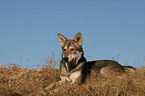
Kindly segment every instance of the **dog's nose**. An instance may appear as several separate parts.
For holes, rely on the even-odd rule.
[[[68,62],[68,57],[64,57],[63,60],[66,62]]]

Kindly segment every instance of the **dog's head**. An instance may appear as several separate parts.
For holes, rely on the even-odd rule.
[[[62,59],[66,62],[72,63],[76,63],[74,64],[78,63],[78,61],[83,55],[82,42],[83,44],[82,37],[81,33],[77,33],[73,40],[66,39],[63,35],[59,34],[58,35],[59,40],[62,47],[62,51],[63,51],[62,55]]]

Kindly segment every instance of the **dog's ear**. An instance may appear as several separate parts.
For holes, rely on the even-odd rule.
[[[61,46],[63,46],[65,41],[67,40],[64,36],[58,33],[58,36]]]
[[[79,33],[81,32],[77,33],[73,40],[79,45],[81,46],[83,42],[81,33]]]

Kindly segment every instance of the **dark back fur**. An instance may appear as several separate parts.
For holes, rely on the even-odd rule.
[[[95,71],[96,74],[101,74],[99,73],[101,69],[109,66],[111,69],[117,72],[121,73],[125,72],[124,71],[123,65],[122,67],[118,62],[111,60],[98,60],[96,61],[92,61],[86,62],[86,64],[84,66],[82,73],[82,81],[80,82],[84,83],[86,79],[91,73],[91,72]]]

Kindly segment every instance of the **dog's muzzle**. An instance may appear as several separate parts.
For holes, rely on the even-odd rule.
[[[68,57],[64,57],[63,60],[66,62],[68,62]]]

